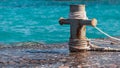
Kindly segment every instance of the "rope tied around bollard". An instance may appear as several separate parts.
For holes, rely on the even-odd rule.
[[[91,43],[87,38],[86,35],[86,26],[92,26],[94,27],[99,31],[109,37],[116,40],[120,41],[120,39],[113,37],[108,34],[104,32],[100,29],[97,27],[96,28],[97,22],[98,21],[94,18],[91,20],[89,20],[86,14],[85,7],[85,5],[70,5],[70,10],[69,17],[68,19],[60,18],[59,23],[61,25],[65,24],[70,25],[70,33],[69,44],[69,48],[71,52],[87,51],[100,51],[107,52],[105,51],[110,52],[120,52],[120,49],[111,48],[105,47],[100,47]]]
[[[86,50],[91,51],[95,51],[108,52],[120,52],[120,49],[107,47],[102,48],[104,47],[94,47],[96,46],[92,44],[91,45],[90,40],[89,41],[88,39],[90,48]],[[103,34],[108,37],[115,40],[120,41],[120,39],[118,38],[113,37],[110,35],[106,33],[96,26],[94,28],[96,29]]]

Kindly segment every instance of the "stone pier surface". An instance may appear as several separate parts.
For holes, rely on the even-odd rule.
[[[67,44],[68,43],[60,44],[43,44],[35,42],[26,42],[22,43],[15,43],[8,46],[2,46],[2,44],[1,43],[0,50],[0,68],[11,68],[9,67],[16,68],[24,67],[31,68],[64,68],[120,68],[120,52],[93,52],[95,51],[87,52],[79,52],[71,53],[69,52],[69,48]],[[98,45],[102,47],[109,47],[116,48],[120,48],[120,43],[117,41],[113,41],[112,39],[112,43],[110,39],[93,39],[90,41],[94,44]]]

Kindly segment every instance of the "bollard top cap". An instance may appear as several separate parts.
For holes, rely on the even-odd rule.
[[[70,5],[70,12],[74,12],[85,11],[85,5]]]
[[[78,6],[85,7],[85,4],[73,4],[71,5],[69,6]]]

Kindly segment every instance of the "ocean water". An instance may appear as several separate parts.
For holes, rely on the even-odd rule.
[[[86,5],[86,9],[87,15],[89,19],[95,18],[98,20],[98,24],[97,26],[107,33],[113,36],[120,36],[120,1],[118,0],[117,1],[111,0],[102,0],[100,1],[96,0],[92,0],[88,1],[88,0],[83,1],[81,0],[82,1],[62,0],[63,1],[55,0],[43,0],[45,1],[39,0],[0,0],[0,42],[4,43],[19,42],[35,41],[47,43],[61,43],[68,42],[69,38],[69,34],[70,30],[69,25],[62,25],[64,26],[59,25],[58,21],[60,17],[68,18],[69,10],[69,5],[72,4],[84,4]],[[88,26],[87,29],[87,37],[90,38],[103,38],[107,36],[105,36],[99,32],[94,28],[90,26]]]

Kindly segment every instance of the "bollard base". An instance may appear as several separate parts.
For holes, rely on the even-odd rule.
[[[82,48],[79,46],[70,46],[69,48],[70,52],[86,52],[89,48],[90,47],[86,47]]]
[[[102,48],[98,46],[93,44],[88,41],[85,42],[80,44],[84,44],[82,45],[74,45],[73,47],[73,44],[69,46],[70,53],[71,52],[83,52],[88,51],[92,49],[100,48]],[[87,45],[84,45],[85,44]]]
[[[70,52],[84,52],[91,51],[104,52],[120,52],[120,49],[113,48],[101,47],[96,48],[98,47],[92,48],[94,47],[90,48],[82,48],[72,47],[70,46],[69,48]]]

